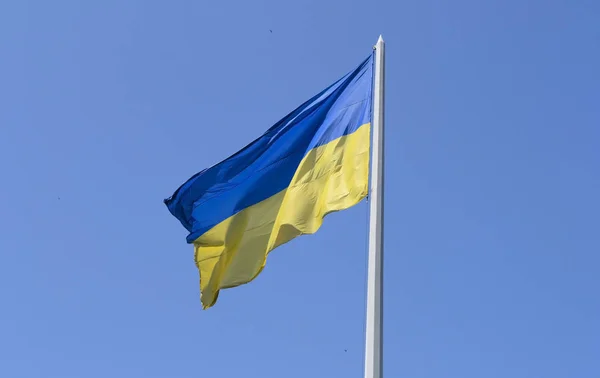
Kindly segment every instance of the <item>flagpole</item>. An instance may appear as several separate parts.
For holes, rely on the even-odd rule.
[[[383,232],[384,175],[384,42],[380,36],[375,47],[375,66],[373,94],[374,98],[373,103],[371,172],[369,241],[368,264],[367,295],[365,365],[365,373],[364,378],[383,378],[382,357],[383,347],[382,343],[383,315]]]

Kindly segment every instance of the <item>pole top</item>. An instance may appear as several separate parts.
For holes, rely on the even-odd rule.
[[[379,47],[383,48],[384,42],[384,41],[381,34],[378,39],[376,44],[373,47],[374,51],[375,50]]]

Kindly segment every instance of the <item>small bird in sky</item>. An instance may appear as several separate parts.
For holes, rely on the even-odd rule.
[[[269,29],[270,33],[274,32],[270,29],[270,31]]]

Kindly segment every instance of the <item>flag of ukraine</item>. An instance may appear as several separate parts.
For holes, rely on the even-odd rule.
[[[367,195],[368,189],[373,68],[373,56],[364,61],[354,70],[300,106],[273,126],[260,137],[238,152],[212,167],[199,172],[182,185],[165,202],[169,210],[189,232],[187,242],[194,245],[196,263],[200,273],[201,301],[205,309],[215,305],[220,289],[234,287],[251,281],[263,270],[269,251],[303,234],[311,234],[317,231],[328,213],[346,209],[358,203]]]

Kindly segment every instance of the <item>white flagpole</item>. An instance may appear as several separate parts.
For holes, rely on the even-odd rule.
[[[366,326],[365,371],[364,378],[382,378],[382,355],[383,349],[382,340],[383,318],[383,229],[384,179],[384,42],[382,37],[380,36],[375,47],[374,98],[373,103],[371,173],[369,242]]]

